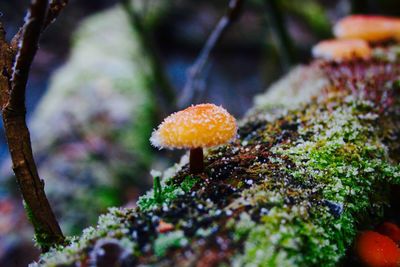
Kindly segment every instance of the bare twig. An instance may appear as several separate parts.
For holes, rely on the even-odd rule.
[[[30,7],[29,12],[22,30],[21,40],[17,52],[11,82],[12,87],[8,106],[5,108],[12,110],[20,110],[24,112],[25,100],[25,90],[31,64],[36,53],[40,35],[47,8],[47,1],[43,0],[36,0],[38,1],[33,1]]]
[[[0,98],[1,110],[8,103],[9,95],[11,88],[12,63],[13,61],[14,55],[13,51],[6,41],[5,36],[5,31],[2,24],[0,22],[0,65],[1,69],[0,82]]]
[[[36,239],[43,251],[46,251],[52,246],[56,244],[63,244],[65,240],[58,223],[53,213],[44,191],[44,181],[40,179],[33,156],[30,139],[30,135],[26,123],[25,92],[30,68],[38,47],[39,40],[43,27],[46,16],[48,0],[32,0],[24,25],[13,39],[12,43],[8,45],[4,38],[4,30],[0,40],[1,50],[0,66],[2,70],[0,81],[0,87],[3,121],[7,141],[13,164],[13,169],[17,179],[25,204],[28,216],[34,226]]]
[[[51,0],[49,4],[49,6],[46,18],[45,19],[42,29],[44,31],[50,24],[54,22],[61,12],[65,7],[68,4],[69,0]]]
[[[46,30],[49,25],[53,23],[67,4],[68,4],[69,0],[50,0],[50,1],[46,16],[43,23],[42,22],[41,30],[42,32]],[[24,27],[21,27],[17,33],[16,33],[11,42],[11,47],[15,52],[18,48],[18,44],[20,43]]]
[[[294,47],[291,39],[287,31],[281,9],[280,8],[276,0],[264,0],[267,11],[267,17],[270,24],[272,32],[275,36],[277,41],[278,48],[278,52],[280,57],[281,64],[284,71],[288,71],[291,65],[295,62],[296,58],[294,51]]]
[[[186,83],[184,87],[182,96],[179,100],[179,106],[181,107],[186,106],[191,103],[196,91],[203,91],[200,85],[202,80],[203,80],[202,73],[212,51],[224,34],[228,29],[239,17],[241,13],[244,2],[244,0],[230,0],[228,9],[225,14],[218,22],[216,26],[208,38],[198,57],[194,63],[189,69],[187,75],[187,79]]]
[[[135,11],[131,1],[127,0],[121,0],[121,3],[128,16],[133,29],[137,34],[141,49],[145,57],[147,58],[150,65],[151,72],[151,77],[148,77],[149,87],[154,90],[154,97],[160,97],[160,104],[159,108],[160,116],[164,117],[176,109],[176,98],[174,90],[164,71],[163,65],[159,56],[158,50],[148,31],[143,24],[143,20],[136,11]]]

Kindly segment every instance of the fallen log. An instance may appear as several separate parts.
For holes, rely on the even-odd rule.
[[[86,229],[80,237],[71,241],[69,246],[61,247],[43,255],[36,266],[217,266],[335,266],[342,260],[360,230],[369,229],[379,223],[390,203],[389,198],[391,190],[400,183],[400,107],[399,103],[400,73],[400,60],[396,53],[398,46],[375,48],[371,59],[352,59],[341,62],[321,60],[296,68],[270,88],[267,93],[256,98],[254,107],[239,123],[238,138],[229,144],[205,151],[205,173],[191,176],[186,159],[163,174],[161,184],[140,199],[136,208],[111,209],[108,214],[101,216],[96,227]],[[155,181],[161,178],[155,173]]]

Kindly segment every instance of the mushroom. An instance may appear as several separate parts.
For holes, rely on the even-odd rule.
[[[367,58],[371,56],[372,51],[368,44],[365,40],[359,39],[334,39],[332,40],[328,40],[322,41],[313,47],[312,52],[313,56],[317,58],[322,58],[330,60],[342,60],[354,58]]]
[[[353,16],[348,16],[340,20],[334,27],[334,35],[338,38],[359,38],[368,41],[379,41],[391,39],[400,39],[400,19],[391,17],[379,16],[355,15],[351,15]]]
[[[199,104],[187,108],[181,111],[172,114],[165,119],[153,133],[150,139],[153,146],[160,148],[170,148],[168,149],[179,148],[190,149],[190,158],[189,160],[190,172],[195,175],[204,171],[203,152],[203,148],[217,146],[228,142],[234,138],[237,131],[236,119],[223,108],[212,104]]]
[[[363,231],[358,237],[356,241],[355,248],[360,260],[367,266],[399,266],[400,262],[400,250],[397,246],[395,242],[388,237],[373,231]]]

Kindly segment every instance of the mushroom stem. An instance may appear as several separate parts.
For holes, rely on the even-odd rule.
[[[191,174],[196,174],[201,173],[205,170],[204,169],[203,149],[200,147],[199,147],[197,148],[190,149],[190,157],[189,161],[190,171]]]

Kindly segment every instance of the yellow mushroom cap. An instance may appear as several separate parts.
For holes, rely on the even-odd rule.
[[[372,51],[367,42],[361,39],[336,39],[332,40],[328,40],[322,41],[313,47],[312,52],[313,56],[317,58],[322,58],[330,60],[341,60],[355,58],[367,58],[371,56]]]
[[[338,38],[359,38],[368,41],[380,41],[393,38],[399,39],[400,35],[400,19],[391,17],[379,16],[357,15],[353,15],[344,18],[337,22],[334,28],[334,35]]]
[[[224,108],[211,104],[198,104],[200,105],[191,106],[181,111],[172,114],[165,119],[153,133],[150,139],[153,146],[160,148],[185,148],[212,147],[226,143],[234,138],[237,131],[236,119],[228,113]]]

